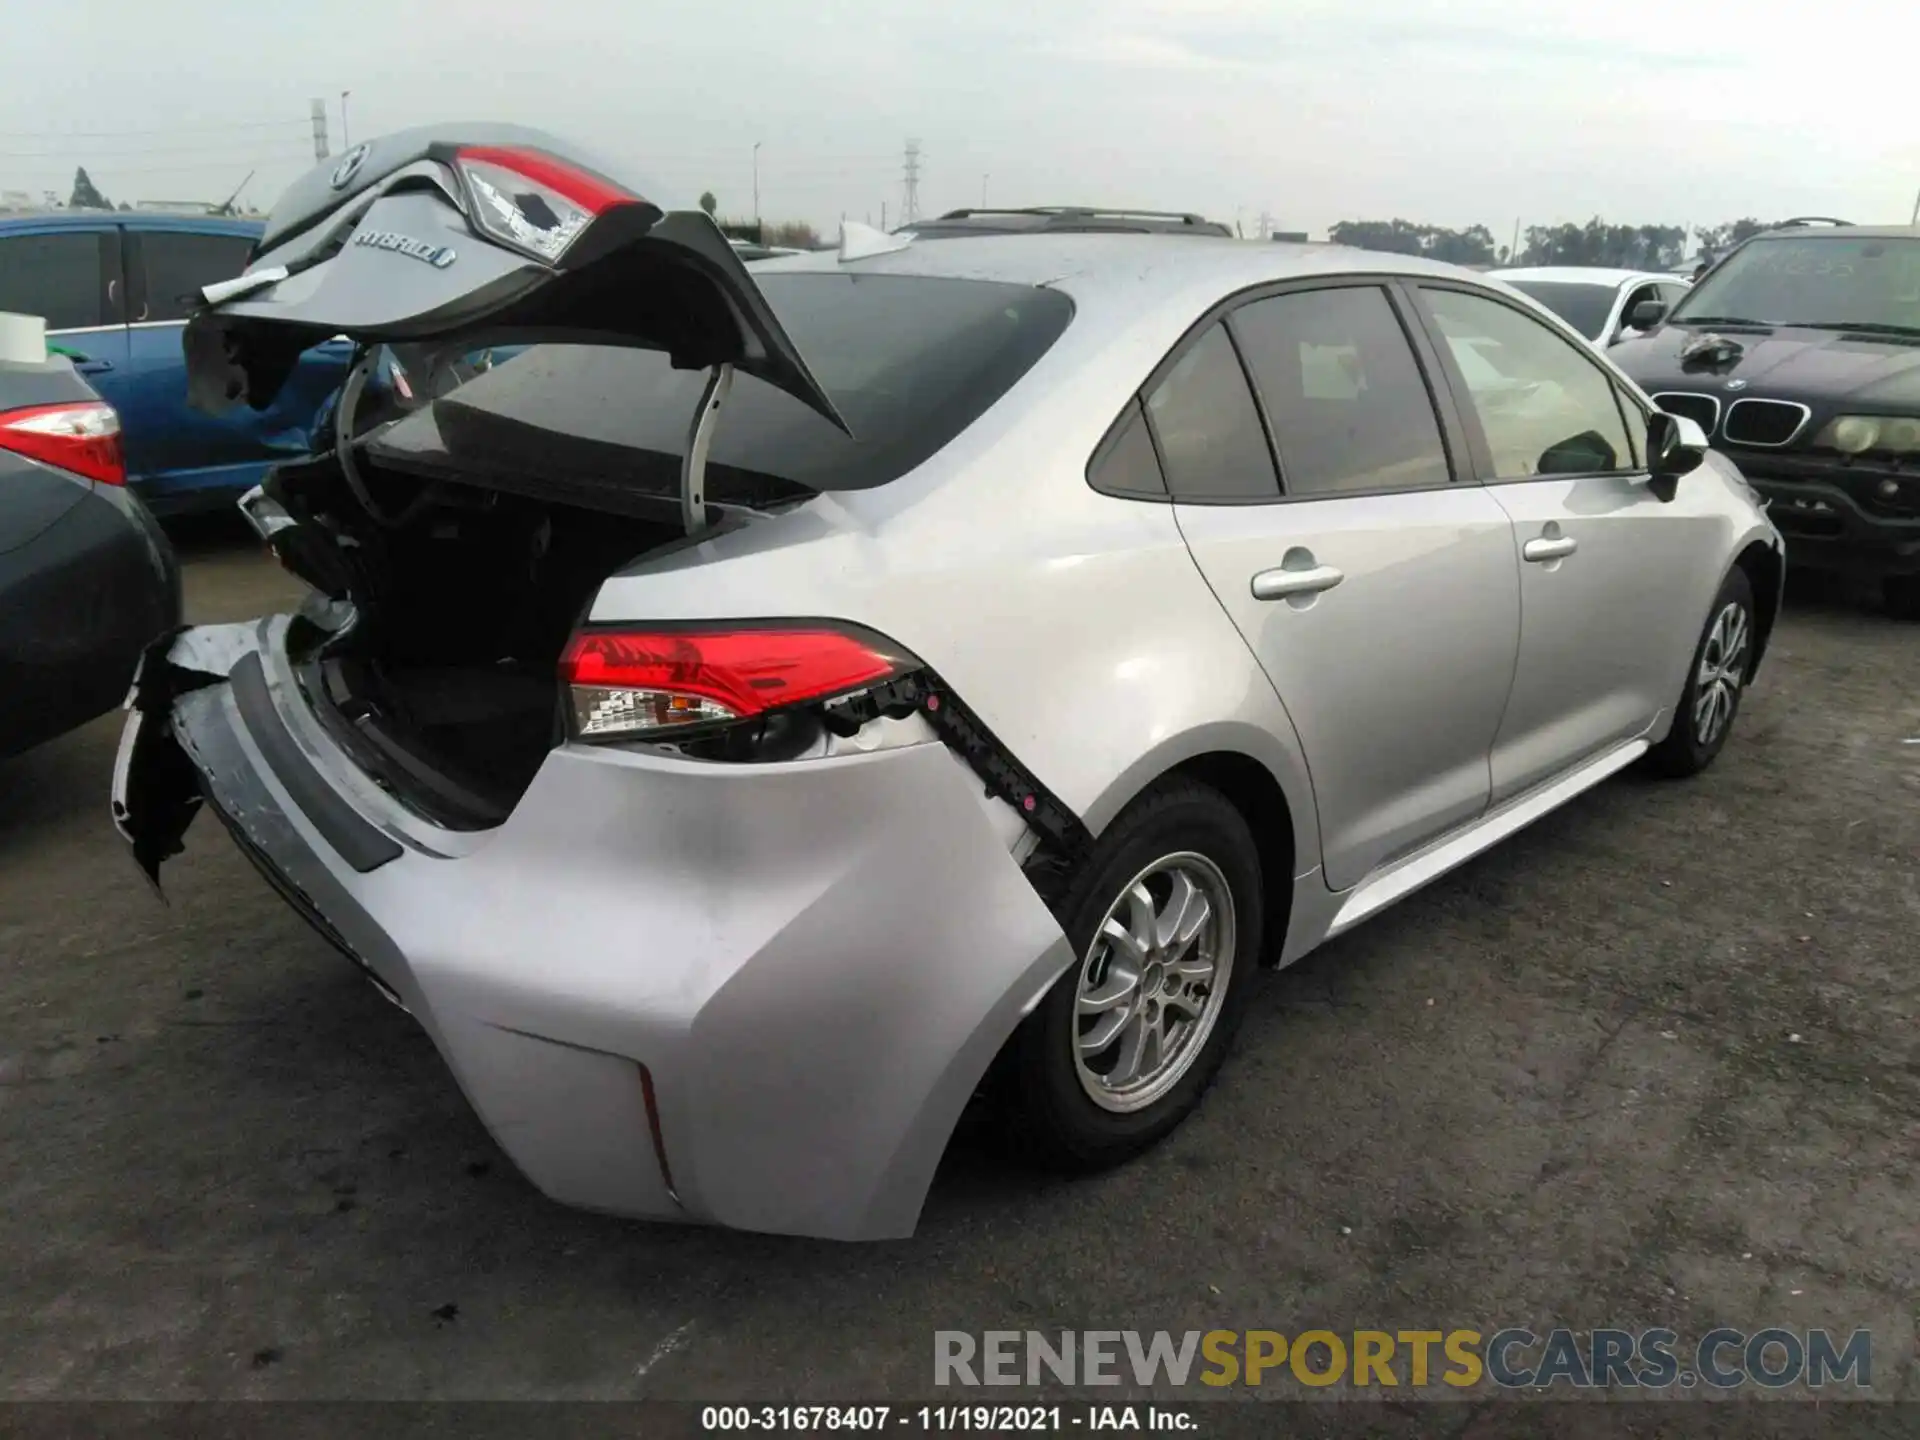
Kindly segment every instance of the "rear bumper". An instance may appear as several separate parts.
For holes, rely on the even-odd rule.
[[[785,765],[725,766],[601,748],[557,748],[507,823],[483,835],[444,832],[402,812],[352,768],[314,720],[284,658],[285,618],[184,633],[171,654],[229,674],[166,703],[168,727],[210,804],[257,866],[315,928],[366,968],[427,1030],[488,1130],[534,1183],[557,1201],[624,1214],[847,1239],[909,1235],[955,1121],[1008,1033],[1069,960],[1065,936],[1022,875],[970,772],[936,744]],[[143,707],[179,688],[142,680]],[[267,708],[246,693],[255,666]]]

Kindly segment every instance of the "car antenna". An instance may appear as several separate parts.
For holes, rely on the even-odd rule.
[[[258,171],[250,171],[240,184],[225,201],[211,212],[215,216],[223,217],[237,215],[236,203],[247,185]]]

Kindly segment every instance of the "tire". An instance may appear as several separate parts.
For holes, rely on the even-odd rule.
[[[1046,1168],[1083,1173],[1112,1167],[1154,1146],[1194,1109],[1225,1058],[1255,979],[1263,923],[1261,870],[1255,841],[1241,813],[1215,789],[1178,779],[1149,790],[1106,829],[1056,906],[1077,959],[1015,1032],[1003,1057],[1001,1097],[1010,1139],[1021,1156]],[[1130,946],[1100,933],[1111,915],[1124,936],[1146,932],[1147,921],[1130,897],[1137,884],[1146,886],[1156,926],[1176,915],[1175,888],[1181,882],[1207,901],[1208,915],[1188,939],[1135,961]],[[1131,1000],[1083,1017],[1078,1011],[1083,989],[1094,1000],[1123,993],[1128,969],[1135,974]],[[1129,1085],[1123,1074],[1130,1045],[1141,1074]],[[1113,1036],[1100,1051],[1081,1052],[1114,1025]],[[1164,986],[1143,997],[1139,979]],[[1203,979],[1200,966],[1211,959],[1211,976]]]
[[[1920,620],[1920,575],[1886,576],[1881,583],[1883,604],[1888,613],[1896,619],[1911,621]]]
[[[1710,608],[1688,671],[1687,682],[1669,735],[1646,755],[1645,766],[1656,774],[1677,779],[1703,772],[1719,754],[1731,732],[1751,673],[1757,636],[1755,604],[1750,581],[1743,570],[1735,566],[1723,582]]]

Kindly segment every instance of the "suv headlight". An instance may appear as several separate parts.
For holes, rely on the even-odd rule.
[[[1855,455],[1875,450],[1896,454],[1920,453],[1920,418],[1861,415],[1843,415],[1835,418],[1821,432],[1814,442],[1817,447],[1837,450],[1844,454]]]

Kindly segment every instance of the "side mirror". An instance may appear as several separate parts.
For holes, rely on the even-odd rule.
[[[1658,300],[1643,300],[1632,306],[1627,315],[1627,326],[1632,329],[1643,331],[1649,330],[1660,324],[1665,317],[1669,308],[1666,302]]]
[[[1697,423],[1689,418],[1657,410],[1649,418],[1647,440],[1647,456],[1653,492],[1663,501],[1670,501],[1675,495],[1678,478],[1697,468],[1703,462],[1709,446],[1708,439]]]

